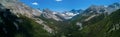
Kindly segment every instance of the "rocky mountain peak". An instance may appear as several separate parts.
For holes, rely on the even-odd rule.
[[[43,12],[50,13],[50,14],[54,11],[51,11],[51,10],[47,8],[48,9],[43,9]]]
[[[73,9],[68,12],[71,12],[75,14],[78,14],[83,12],[84,10],[81,9],[77,10]]]
[[[105,8],[102,4],[101,6],[96,5],[92,5],[83,12],[86,14],[100,14],[106,12],[106,6]]]
[[[119,2],[115,2],[117,3],[114,3],[108,6],[110,8],[116,8],[116,9],[120,8],[120,3]]]
[[[120,2],[115,2],[117,3],[114,3],[110,5],[107,7],[107,11],[110,13],[107,14],[113,13],[111,12],[118,10],[116,9],[120,9]]]
[[[0,0],[0,3],[4,6],[6,6],[4,7],[10,9],[11,12],[16,15],[19,16],[19,14],[22,15],[26,16],[30,18],[34,17],[35,16],[40,16],[41,12],[26,5],[22,3],[17,0]]]
[[[61,20],[58,16],[57,17],[55,13],[54,15],[54,12],[48,9],[43,9],[43,12],[41,16],[42,16],[47,19],[53,19],[57,21],[62,21],[62,18]]]

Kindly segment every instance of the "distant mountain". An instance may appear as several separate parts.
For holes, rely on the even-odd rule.
[[[120,9],[120,2],[116,2],[118,3],[114,3],[108,6],[107,9],[110,15],[111,12],[118,10],[116,9]]]
[[[119,3],[114,3],[114,5],[113,4],[110,5],[114,6],[113,8],[111,8],[109,6],[108,7],[104,7],[104,6],[97,6],[97,5],[93,5],[87,8],[86,10],[85,9],[83,13],[75,16],[71,19],[69,21],[71,24],[76,24],[79,23],[82,24],[82,27],[87,26],[94,24],[102,20],[112,13],[113,12],[117,10],[120,9],[119,6],[120,4]],[[114,10],[110,10],[110,9],[114,9]],[[108,9],[108,8],[110,8]],[[116,4],[117,4],[117,5]],[[116,5],[116,6],[115,5]],[[80,26],[81,27],[81,26]]]
[[[100,17],[97,18],[90,21],[88,23],[87,22],[85,24],[82,25],[89,24],[83,27],[83,29],[77,32],[73,33],[73,35],[72,35],[73,37],[120,37],[118,34],[120,34],[119,30],[120,31],[120,21],[119,20],[120,20],[120,18],[119,17],[120,15],[119,14],[120,14],[120,9],[103,18],[103,19],[100,20],[100,21],[96,21],[97,19],[99,19]],[[81,34],[80,36],[79,34]],[[94,22],[94,23],[91,23]],[[103,35],[103,34],[105,34]],[[96,21],[96,22],[95,21]],[[96,36],[95,36],[96,35]]]
[[[0,0],[0,3],[4,6],[9,9],[11,9],[11,12],[15,14],[16,15],[20,14],[23,15],[27,16],[27,17],[31,18],[35,16],[40,16],[41,12],[39,10],[30,8],[30,7],[20,2],[17,1],[19,0]]]
[[[105,13],[109,14],[114,11],[118,9],[120,9],[120,3],[116,3],[112,4],[106,7],[102,5],[100,6],[96,5],[92,5],[85,10],[80,10],[82,9],[77,10],[73,9],[69,11],[65,11],[62,13],[55,12],[50,10],[47,11],[48,10],[45,11],[43,10],[44,15],[46,11],[48,13],[46,14],[50,14],[52,15],[45,15],[47,16],[43,15],[46,17],[50,17],[48,18],[52,17],[50,18],[54,19],[58,21],[59,20],[66,20],[73,19],[73,17],[75,17],[79,15],[87,16],[91,16],[91,18],[94,14],[96,17],[96,15],[104,13],[107,14]],[[54,16],[54,17],[53,18],[53,16]]]
[[[79,17],[79,15],[85,16],[89,17],[89,18],[89,19],[103,13],[108,14],[109,14],[114,11],[118,9],[119,9],[119,7],[120,3],[116,3],[112,4],[106,7],[102,5],[100,6],[96,5],[92,5],[85,10],[80,10],[82,9],[77,10],[73,9],[69,11],[65,11],[62,13],[55,12],[50,10],[45,10],[47,11],[43,10],[43,14],[47,14],[45,15],[47,16],[44,15],[44,17],[47,17],[48,18],[46,19],[51,18],[58,21],[59,19],[59,21],[62,20],[60,21],[66,20],[75,19],[75,17]],[[50,15],[46,15],[48,14],[50,14]],[[90,17],[88,16],[92,16]],[[53,18],[53,16],[54,16],[54,17]],[[74,17],[74,18],[73,19],[73,17]],[[88,20],[88,19],[87,18],[87,20]]]
[[[87,16],[91,16],[91,18],[94,14],[96,17],[96,15],[104,13],[107,14],[109,14],[118,9],[120,9],[120,3],[114,3],[106,7],[102,5],[100,6],[96,5],[92,5],[85,10],[80,10],[82,9],[78,10],[73,9],[69,11],[65,11],[64,13],[58,15],[61,17],[67,20],[70,19],[75,19],[71,17],[75,17],[79,15]]]
[[[118,10],[116,9],[120,9],[120,3],[114,3],[106,7],[101,5],[102,6],[92,5],[83,12],[87,15],[92,14],[97,14],[106,13],[110,14],[112,12]]]
[[[43,17],[47,19],[53,19],[57,21],[62,21],[62,19],[60,19],[60,18],[56,16],[54,12],[48,9],[43,9],[43,11],[41,15]]]
[[[74,14],[79,14],[83,12],[84,10],[81,9],[77,10],[73,9],[68,12],[72,12]]]
[[[77,19],[80,18],[78,19],[84,21],[87,21],[93,18],[102,14],[108,15],[117,10],[118,9],[120,9],[120,3],[114,3],[106,7],[102,5],[100,6],[96,5],[92,5],[85,10],[84,9],[83,13],[75,16],[74,17],[73,19],[70,20],[75,20]],[[83,18],[81,18],[78,17],[82,17]]]
[[[92,14],[99,14],[107,12],[106,11],[106,7],[102,6],[92,5],[83,12],[87,15]]]
[[[66,11],[62,13],[57,13],[59,12],[52,11],[48,9],[43,9],[42,14],[41,16],[45,17],[47,19],[53,19],[58,21],[62,21],[70,19],[75,16],[83,12],[83,10],[79,9],[81,10],[74,10],[74,9],[70,11]]]
[[[62,13],[57,12],[53,11],[52,11],[49,9],[44,9],[42,10],[30,8],[30,7],[22,3],[17,0],[0,0],[0,37],[120,37],[120,31],[119,33],[120,29],[120,17],[119,19],[120,13],[120,7],[119,9],[120,3],[116,3],[112,4],[107,7],[95,5],[93,5],[89,7],[85,10],[77,10],[73,9],[69,11],[66,11]]]
[[[54,35],[51,35],[53,31],[50,27],[43,23],[44,21],[39,18],[40,17],[37,17],[41,15],[41,11],[36,9],[31,8],[28,6],[22,3],[17,0],[0,0],[0,37],[41,37],[39,36],[47,37],[51,37]]]
[[[66,20],[73,19],[71,18],[77,15],[80,14],[85,10],[80,10],[82,9],[78,10],[72,9],[73,10],[62,12],[64,13],[57,14],[57,15]]]
[[[36,22],[35,21],[33,18],[29,18],[24,15],[21,15],[17,14],[17,15],[13,14],[14,13],[10,11],[11,9],[4,8],[6,7],[1,4],[0,5],[0,37],[38,37],[42,36],[46,37],[50,37],[53,35],[49,35],[49,34],[44,28],[43,30],[43,25],[40,24]],[[17,16],[18,15],[19,15],[19,17]],[[39,22],[40,22],[40,21],[39,20]],[[32,33],[31,34],[31,32],[32,32]],[[43,33],[44,33],[44,34],[43,35]]]

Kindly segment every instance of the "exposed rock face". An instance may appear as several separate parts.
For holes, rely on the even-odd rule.
[[[84,20],[84,21],[88,21],[94,17],[99,15],[91,15],[91,16]]]
[[[110,13],[107,14],[113,13],[111,12],[118,10],[116,9],[120,9],[120,2],[116,2],[118,3],[114,3],[110,5],[107,7],[107,11]]]
[[[19,14],[29,17],[33,17],[34,15],[37,16],[41,14],[38,10],[33,9],[22,3],[17,0],[0,0],[0,3],[4,5],[6,8],[11,9],[11,12],[17,15]]]
[[[56,14],[56,15],[64,20],[68,20],[73,18],[75,16],[79,14],[83,13],[84,10],[80,10],[82,9],[78,10],[72,9],[73,10],[62,12],[64,13],[60,13]]]
[[[82,24],[82,23],[77,22],[76,25],[80,27],[79,30],[82,30],[83,29]]]
[[[80,9],[78,10],[73,9],[68,12],[70,12],[76,14],[80,14],[85,10]]]
[[[38,23],[44,26],[43,29],[44,29],[49,32],[52,33],[51,27],[50,29],[49,26],[43,24],[44,21],[36,17],[39,17],[41,14],[43,12],[37,9],[33,9],[26,5],[22,3],[17,0],[0,0],[0,3],[6,8],[10,9],[10,12],[18,17],[21,15],[22,15],[35,20],[36,21],[40,21],[36,23]],[[19,29],[17,23],[15,22],[13,22],[14,26],[18,29],[17,30]],[[4,11],[3,9],[5,8],[0,7],[2,8],[0,9]],[[6,17],[8,15],[5,14],[4,16]],[[9,20],[11,20],[10,18]],[[5,33],[7,33],[6,31]],[[0,6],[1,6],[1,5],[0,4]],[[51,15],[52,15],[52,14],[51,13]],[[54,16],[53,15],[53,17],[54,17]],[[18,21],[19,21],[19,20],[18,19]],[[5,29],[4,28],[4,30],[5,30]]]
[[[90,14],[93,13],[91,14],[95,13],[94,14],[107,13],[109,14],[112,13],[112,12],[118,10],[116,9],[120,9],[120,3],[118,2],[116,3],[114,3],[106,7],[101,5],[102,6],[92,5],[83,12],[86,14]]]
[[[105,13],[106,12],[106,8],[103,6],[91,5],[93,6],[91,6],[83,12],[87,15],[92,14],[98,14]]]
[[[97,16],[102,15],[100,14],[109,15],[113,12],[119,9],[120,9],[120,3],[118,2],[119,3],[114,3],[105,7],[106,6],[101,5],[101,6],[96,5],[92,5],[85,10],[84,10],[82,14],[80,14],[77,16],[76,17],[76,18],[83,17],[85,18],[81,20],[88,21],[92,19]],[[73,11],[74,11],[74,10],[73,9]]]
[[[44,17],[48,19],[53,19],[57,21],[62,21],[62,19],[61,19],[54,14],[53,11],[52,11],[48,9],[44,9],[42,15]]]
[[[54,30],[48,26],[44,24],[43,25],[43,20],[42,22],[40,20],[36,21],[36,22],[44,26],[43,29],[45,29],[47,32],[52,33],[54,32]]]

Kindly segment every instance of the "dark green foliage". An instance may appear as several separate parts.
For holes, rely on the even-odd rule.
[[[15,22],[17,18],[18,17],[16,17],[12,14],[11,14],[9,9],[1,9],[3,6],[0,7],[0,36],[3,37],[11,37],[15,35],[13,34],[17,31],[16,27],[13,22]],[[0,3],[0,5],[1,5],[1,4]]]
[[[44,30],[42,25],[39,24],[35,22],[36,21],[32,19],[18,14],[20,17],[15,16],[17,15],[11,14],[13,13],[9,11],[11,10],[9,9],[4,8],[0,3],[0,37],[52,37],[53,35]]]
[[[57,21],[53,19],[46,19],[42,16],[41,15],[40,19],[44,20],[46,25],[48,25],[48,26],[58,32],[56,34],[55,32],[55,37],[61,37],[62,35],[69,36],[69,33],[70,35],[73,31],[77,31],[79,27],[70,23],[67,21]]]
[[[91,16],[86,16],[78,15],[80,17],[77,17],[71,20],[63,21],[58,21],[51,19],[45,19],[44,17],[40,16],[39,18],[43,20],[44,22],[45,20],[44,24],[45,24],[54,30],[55,30],[53,34],[49,33],[45,30],[44,31],[43,26],[35,22],[36,21],[32,19],[25,16],[23,16],[19,14],[17,14],[21,17],[18,17],[10,12],[10,10],[5,8],[6,9],[1,9],[2,8],[0,4],[0,36],[1,37],[60,37],[64,36],[69,37],[120,37],[120,29],[115,28],[117,27],[116,24],[120,25],[120,16],[119,18],[120,14],[120,9],[116,11],[109,15],[104,14],[106,13],[100,14],[100,15],[93,18],[88,21],[83,21],[87,18]],[[83,23],[83,28],[82,30],[78,30],[79,28],[80,27],[76,25],[76,22],[80,22]],[[91,14],[89,15],[92,15],[92,12]],[[97,14],[95,13],[93,13],[93,14]],[[56,30],[57,32],[57,33],[55,32]],[[103,11],[102,9],[101,11]],[[120,27],[119,25],[118,27]]]
[[[24,16],[19,17],[24,20],[22,21],[24,22],[22,22],[19,24],[21,29],[20,29],[19,33],[20,31],[19,36],[20,34],[23,35],[23,34],[27,37],[51,37],[53,36],[49,34],[51,33],[47,33],[43,28],[43,26],[37,23],[32,19],[28,18]]]
[[[103,12],[102,14],[100,14],[97,16],[96,16],[89,20],[81,23],[83,23],[83,25],[89,25],[94,24],[102,20],[107,16],[109,15],[105,15]]]
[[[105,17],[99,21],[97,21],[92,24],[84,26],[84,28],[82,30],[77,32],[73,32],[73,36],[73,37],[77,37],[75,36],[79,37],[120,37],[120,34],[119,36],[120,32],[119,33],[120,29],[116,30],[118,29],[112,30],[112,29],[117,26],[114,25],[119,24],[120,26],[120,16],[119,18],[120,14],[120,10],[118,10],[114,12],[108,16]],[[92,20],[89,22],[93,21],[95,20]],[[77,34],[81,34],[79,35],[77,35]],[[98,18],[100,18],[99,16]],[[119,25],[118,27],[120,27]],[[74,34],[76,34],[76,35],[75,35]]]

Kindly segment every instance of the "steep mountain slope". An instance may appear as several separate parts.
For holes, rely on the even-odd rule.
[[[22,16],[21,15],[26,17],[29,18],[36,20],[33,22],[36,22],[43,25],[45,30],[47,30],[49,32],[48,28],[49,29],[50,29],[49,26],[45,27],[47,26],[43,24],[44,21],[38,18],[41,14],[41,11],[36,9],[31,8],[28,6],[20,2],[18,1],[20,0],[1,0],[0,2],[5,8],[10,9],[11,13],[17,16],[18,17]]]
[[[76,34],[81,34],[80,36],[84,37],[120,37],[119,34],[120,34],[119,30],[120,31],[119,27],[120,29],[120,17],[119,19],[120,13],[119,14],[120,10],[120,9],[116,11],[109,15],[105,17],[103,17],[105,18],[100,21],[98,21],[92,24],[88,25],[87,25],[80,31],[78,31],[78,33],[77,32],[73,33],[73,36],[76,37],[74,36],[79,36],[79,35]],[[93,19],[91,22],[94,21]]]
[[[0,2],[2,4],[5,9],[9,9],[9,13],[12,14],[12,15],[6,14],[6,15],[2,15],[3,13],[1,13],[1,17],[2,18],[1,21],[3,21],[3,20],[6,22],[0,22],[3,23],[3,25],[9,25],[9,23],[8,22],[9,22],[9,20],[10,20],[10,22],[11,24],[10,25],[12,25],[12,26],[7,26],[10,27],[8,28],[8,31],[10,31],[10,33],[7,33],[7,35],[5,34],[6,33],[6,28],[3,28],[3,27],[1,28],[2,31],[0,31],[5,33],[0,33],[0,35],[1,37],[7,37],[10,36],[10,37],[61,37],[61,36],[68,36],[69,33],[77,29],[76,28],[78,27],[76,25],[72,25],[66,22],[63,22],[63,21],[56,21],[56,20],[54,20],[55,18],[52,19],[47,19],[45,17],[39,17],[40,15],[42,15],[41,11],[36,10],[29,7],[23,4],[24,4],[17,1],[17,0],[2,0]],[[7,15],[7,16],[10,16],[10,18],[9,17],[3,18],[5,16]],[[53,16],[52,13],[50,13],[50,16]],[[46,10],[45,13],[49,13],[49,11],[47,12]],[[8,21],[3,19],[9,19]],[[1,12],[3,8],[1,7]],[[16,18],[12,18],[12,17],[16,17]],[[14,20],[10,20],[10,19],[14,19]],[[15,26],[14,28],[12,26]],[[47,14],[45,14],[46,16]],[[18,29],[16,30],[16,28]],[[14,32],[12,32],[14,30]],[[18,20],[15,20],[18,19]],[[15,24],[14,21],[15,21]],[[10,29],[13,29],[13,30]],[[12,15],[14,15],[12,16]],[[6,23],[4,24],[4,23]],[[11,28],[9,29],[9,28]],[[7,10],[8,11],[8,10]],[[5,12],[6,13],[6,12]],[[18,21],[18,22],[17,21]],[[17,23],[16,22],[17,22]],[[7,24],[8,23],[8,24]],[[14,28],[15,28],[15,29]],[[12,33],[13,33],[13,34]]]
[[[78,9],[80,10],[71,9],[73,10],[62,12],[64,13],[55,14],[59,16],[58,17],[65,19],[63,20],[68,20],[73,18],[75,16],[79,14],[83,13],[84,10]]]
[[[108,15],[111,14],[114,11],[118,9],[120,9],[119,7],[120,4],[119,2],[118,3],[114,3],[110,5],[108,7],[105,7],[105,6],[97,6],[97,5],[91,5],[89,8],[86,9],[86,10],[85,9],[84,12],[75,16],[72,19],[70,19],[70,21],[73,21],[72,23],[76,24],[76,22],[87,22],[87,21],[93,20],[94,18],[96,18],[97,16],[100,16],[100,15]],[[101,17],[102,20],[104,17]],[[96,20],[94,20],[95,22]],[[112,9],[113,9],[113,10]],[[100,20],[100,19],[99,19]],[[98,21],[98,20],[97,21]],[[75,22],[75,23],[74,22]]]
[[[20,2],[18,1],[20,0],[0,0],[0,3],[4,6],[9,9],[12,9],[10,11],[14,14],[16,14],[14,15],[20,14],[28,17],[31,18],[35,16],[40,16],[41,13],[37,10],[35,9],[33,9],[26,5]],[[20,15],[18,15],[18,16],[19,16]]]
[[[71,12],[75,14],[81,14],[84,10],[81,9],[77,10],[73,9],[68,12]]]
[[[84,12],[88,14],[92,13],[97,14],[98,13],[102,13],[106,12],[106,8],[103,6],[91,5],[91,6],[84,11]]]
[[[11,12],[9,11],[11,10],[6,8],[0,4],[0,37],[40,37],[38,36],[45,37],[52,37],[52,35],[45,30],[44,31],[43,26],[35,22],[35,20],[27,17],[25,16],[20,15],[19,17],[18,17]]]
[[[73,23],[76,24],[77,22],[81,22],[82,23],[87,22],[93,19],[99,17],[97,16],[106,15],[107,14],[106,9],[104,6],[99,6],[93,5],[91,6],[84,11],[84,12],[80,14],[75,16],[70,20],[72,24]],[[103,18],[102,16],[101,20]],[[98,21],[98,20],[97,19],[97,21]]]
[[[33,9],[26,5],[22,3],[17,0],[0,0],[0,28],[0,37],[120,37],[119,34],[120,34],[119,30],[120,32],[120,17],[119,19],[120,14],[120,10],[117,10],[117,8],[118,8],[120,4],[116,4],[113,6],[109,6],[116,9],[117,11],[113,10],[116,12],[111,11],[109,12],[114,12],[109,14],[108,12],[109,10],[107,9],[108,7],[107,8],[103,6],[99,6],[93,5],[84,11],[80,10],[72,10],[64,13],[65,15],[66,16],[57,15],[60,13],[55,13],[52,11],[48,9],[46,9],[42,11],[35,9]],[[73,18],[66,21],[64,17],[73,17]],[[74,14],[75,18],[73,16]],[[78,14],[79,12],[79,15],[77,15]],[[75,15],[76,13],[76,16]]]
[[[120,2],[115,2],[117,3],[114,3],[108,6],[107,9],[109,13],[107,14],[113,13],[111,12],[118,10],[116,9],[120,9]]]
[[[47,19],[53,19],[57,21],[63,21],[63,20],[54,14],[53,11],[52,11],[48,9],[43,9],[43,14],[42,12],[41,16]]]
[[[113,8],[109,8],[109,7],[103,7],[103,6],[92,6],[84,11],[84,13],[77,15],[77,16],[73,17],[74,19],[69,20],[71,21],[70,23],[76,25],[79,23],[79,25],[78,26],[80,27],[80,30],[73,32],[72,35],[68,37],[119,37],[119,35],[113,35],[118,33],[113,33],[113,34],[112,33],[107,33],[107,32],[110,32],[113,31],[115,28],[119,29],[119,24],[116,22],[113,23],[113,21],[115,21],[115,20],[119,22],[118,20],[120,19],[115,19],[113,20],[113,18],[110,18],[112,15],[114,18],[118,18],[119,17],[119,10],[116,9],[120,9],[119,6],[120,4],[119,3],[114,3],[114,5],[112,5],[113,6]],[[110,11],[109,9],[115,9]],[[117,10],[116,12],[113,11]],[[111,27],[114,27],[114,28],[111,28]],[[109,8],[108,10],[107,8]],[[112,19],[113,21],[111,21]],[[116,28],[115,26],[117,26]],[[116,32],[115,30],[114,32]],[[103,11],[101,12],[101,11]],[[113,15],[113,14],[115,14]],[[117,15],[115,16],[115,15]],[[116,24],[114,25],[114,24]],[[116,4],[117,4],[117,5]],[[112,13],[113,12],[113,13]],[[112,14],[111,13],[112,13]],[[109,30],[110,29],[110,30]],[[119,33],[118,34],[119,34]],[[79,35],[80,34],[80,35]]]

